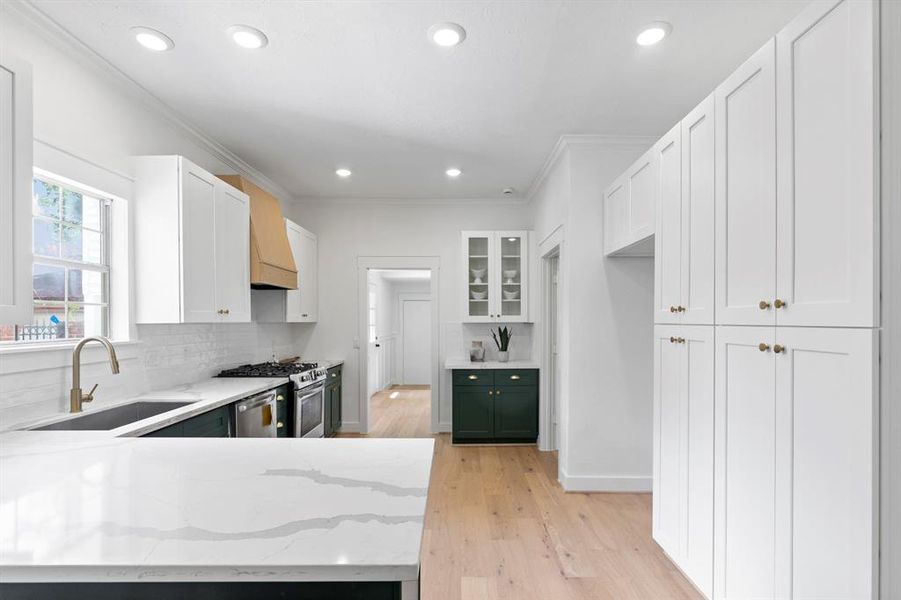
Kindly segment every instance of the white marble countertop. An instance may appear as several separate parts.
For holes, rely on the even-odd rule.
[[[272,581],[415,580],[418,576],[420,548],[434,442],[429,439],[264,439],[117,438],[92,432],[16,431],[0,435],[0,581]]]
[[[464,369],[468,370],[481,369],[540,369],[539,362],[532,360],[511,360],[507,362],[491,361],[477,362],[473,362],[466,358],[448,358],[445,363],[445,370]]]
[[[84,405],[84,414],[96,412],[137,401],[156,401],[191,402],[191,404],[110,430],[91,432],[107,437],[140,436],[227,404],[279,386],[288,382],[288,378],[212,378],[167,389],[150,392],[100,406]],[[16,425],[16,429],[32,429],[65,420],[73,416],[67,412],[27,423]]]

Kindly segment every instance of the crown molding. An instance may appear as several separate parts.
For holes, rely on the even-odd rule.
[[[533,179],[526,192],[525,199],[530,203],[535,195],[565,152],[570,146],[581,145],[597,145],[615,148],[648,148],[659,139],[659,136],[633,136],[594,134],[563,134],[558,139],[541,168]]]
[[[285,201],[296,199],[287,190],[193,124],[186,118],[105,58],[44,12],[26,0],[3,0],[3,9],[19,17],[42,36],[47,43],[52,44],[83,64],[97,69],[122,91],[139,100],[145,107],[172,124],[190,139],[223,163]]]
[[[525,197],[516,196],[501,198],[389,198],[375,197],[371,198],[345,197],[299,197],[295,199],[294,205],[336,206],[349,207],[415,206],[525,206],[529,203]]]

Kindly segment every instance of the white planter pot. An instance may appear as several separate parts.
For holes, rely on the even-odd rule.
[[[509,358],[509,352],[507,351],[498,351],[498,361],[503,363],[508,362]]]

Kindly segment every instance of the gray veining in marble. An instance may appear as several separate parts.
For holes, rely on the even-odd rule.
[[[377,481],[333,477],[313,469],[306,470],[302,469],[269,469],[262,474],[266,476],[297,477],[306,478],[323,485],[328,484],[337,485],[348,488],[364,488],[394,496],[427,496],[428,488],[406,488],[392,485]]]

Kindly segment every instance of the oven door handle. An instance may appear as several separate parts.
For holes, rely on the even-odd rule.
[[[316,386],[315,388],[311,388],[308,392],[301,395],[303,391],[298,391],[296,399],[299,403],[300,402],[321,393],[324,389],[324,386]]]
[[[239,402],[237,405],[237,411],[240,413],[246,412],[247,410],[271,403],[275,400],[275,392],[271,391]]]

